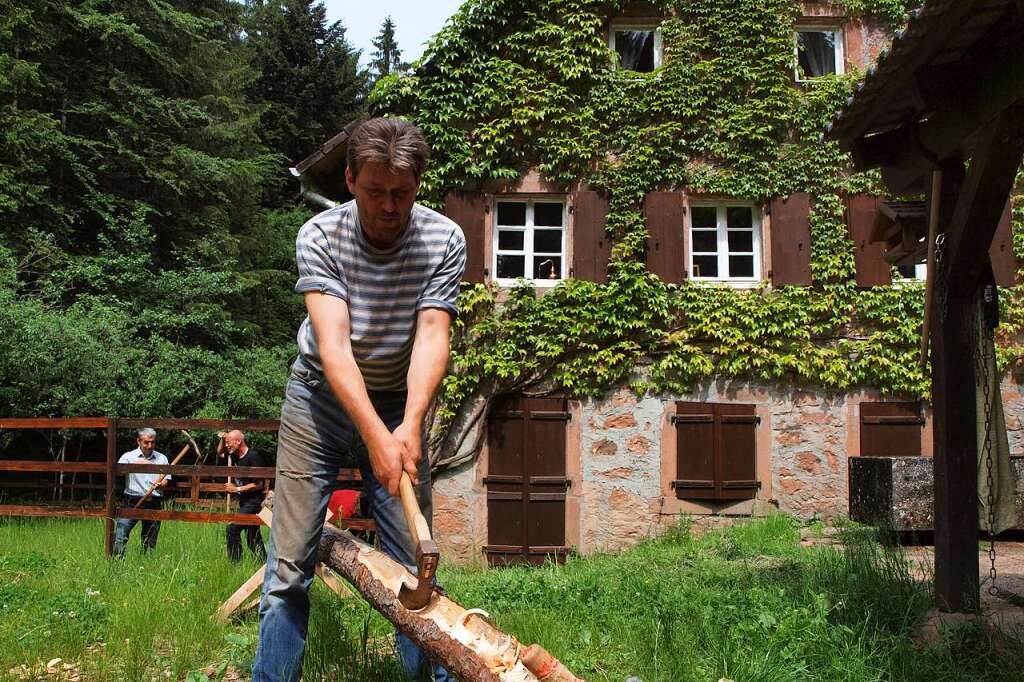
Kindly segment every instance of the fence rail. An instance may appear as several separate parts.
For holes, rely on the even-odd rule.
[[[178,521],[196,523],[231,523],[243,525],[259,525],[263,523],[258,515],[223,512],[162,509],[138,509],[118,506],[119,498],[114,489],[117,476],[133,473],[155,473],[172,475],[172,490],[191,490],[191,501],[196,504],[200,491],[225,492],[225,484],[202,483],[200,479],[230,477],[240,473],[237,467],[213,465],[118,464],[117,431],[142,428],[206,431],[232,429],[253,432],[277,432],[280,420],[161,419],[124,419],[113,417],[49,417],[45,418],[0,418],[0,430],[81,429],[103,429],[106,434],[105,461],[68,462],[7,459],[0,461],[0,472],[67,473],[100,474],[104,476],[104,484],[89,484],[90,488],[104,490],[104,506],[0,504],[0,516],[79,518],[103,518],[105,522],[105,550],[108,556],[113,552],[115,519],[120,518],[161,521]],[[275,480],[275,467],[246,467],[244,476],[248,479]],[[345,525],[355,530],[376,530],[372,520],[352,518],[345,520]],[[338,480],[358,482],[363,479],[358,469],[345,468],[339,471]],[[35,487],[33,482],[12,482],[11,487],[24,488]],[[82,487],[82,484],[64,484],[65,487]]]

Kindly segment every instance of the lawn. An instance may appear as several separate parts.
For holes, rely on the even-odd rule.
[[[927,587],[909,580],[902,555],[876,546],[869,532],[849,531],[846,549],[800,546],[798,524],[786,516],[775,516],[696,538],[685,520],[660,538],[618,555],[571,557],[564,566],[486,570],[442,566],[442,579],[451,595],[465,605],[486,608],[500,626],[527,642],[539,641],[587,680],[677,680],[713,682],[725,677],[740,682],[911,680],[1019,680],[1024,666],[1024,646],[973,627],[945,632],[943,644],[922,650],[912,645],[917,623],[933,602]],[[18,679],[20,666],[35,668],[57,657],[83,680],[190,680],[245,675],[254,653],[257,629],[255,613],[223,627],[209,618],[223,600],[257,568],[253,563],[230,565],[225,558],[222,526],[164,523],[155,555],[139,556],[137,527],[127,560],[110,562],[102,556],[102,524],[93,520],[77,521],[0,519],[0,679]],[[316,584],[305,680],[400,680],[391,654],[390,626],[359,600],[342,601]]]

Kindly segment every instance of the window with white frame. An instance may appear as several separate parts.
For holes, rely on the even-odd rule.
[[[761,265],[760,261],[761,223],[759,212],[751,205],[723,204],[690,206],[690,252],[689,266],[691,278],[697,280],[734,282],[738,283],[759,281],[761,277]]]
[[[651,72],[661,66],[662,52],[662,37],[659,20],[645,20],[641,21],[612,21],[609,32],[609,48],[618,54],[620,69],[638,72]]]
[[[827,75],[844,73],[843,33],[840,27],[799,27],[795,28],[795,76],[798,81],[806,81]]]
[[[556,284],[565,277],[566,205],[564,200],[544,199],[498,199],[496,205],[493,238],[494,268],[495,277],[499,284],[510,285],[520,278],[532,280],[539,286]]]

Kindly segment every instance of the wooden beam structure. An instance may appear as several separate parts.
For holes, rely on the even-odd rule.
[[[249,432],[277,432],[280,424],[279,419],[172,419],[168,418],[140,419],[119,419],[119,428],[130,429],[147,428],[170,430],[178,430],[183,429],[201,431],[217,431],[227,429],[236,429]]]
[[[27,430],[46,429],[106,429],[109,419],[105,417],[68,417],[18,418],[0,418],[0,429],[23,429]]]
[[[839,113],[827,133],[852,155],[857,169],[880,168],[888,190],[893,193],[927,191],[926,179],[936,170],[942,174],[929,216],[939,234],[935,266],[928,271],[935,287],[929,312],[932,343],[931,367],[934,432],[936,599],[941,609],[966,613],[980,608],[978,557],[979,519],[975,358],[978,353],[975,326],[980,287],[990,268],[989,249],[1024,156],[1024,4],[1018,0],[927,0],[892,46]]]

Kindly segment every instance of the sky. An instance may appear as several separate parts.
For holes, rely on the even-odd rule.
[[[425,44],[456,11],[464,0],[379,0],[375,2],[364,0],[324,0],[329,23],[339,19],[345,28],[347,41],[355,48],[363,50],[360,65],[367,66],[374,48],[371,42],[377,35],[385,18],[390,15],[396,26],[396,39],[404,61],[412,62],[421,56]]]

